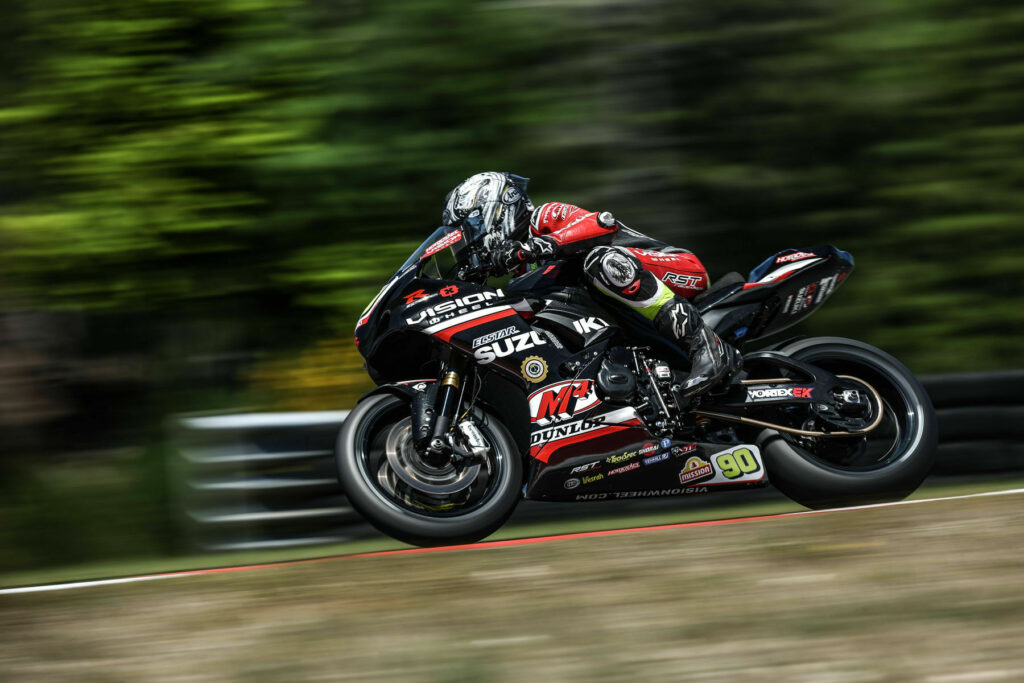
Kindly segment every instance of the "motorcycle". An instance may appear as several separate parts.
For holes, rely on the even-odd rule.
[[[771,485],[804,507],[823,508],[903,499],[920,485],[934,462],[938,426],[930,400],[917,378],[894,357],[863,342],[837,337],[795,338],[744,354],[743,370],[721,389],[690,399],[681,393],[688,363],[685,352],[657,333],[647,319],[590,295],[575,261],[546,262],[500,287],[489,286],[488,254],[480,234],[442,226],[418,247],[361,314],[355,339],[376,388],[361,399],[339,431],[336,453],[339,479],[353,507],[379,530],[411,545],[430,546],[473,542],[491,534],[508,519],[520,499],[566,502],[695,495]],[[796,324],[818,309],[847,278],[855,265],[850,254],[828,245],[780,251],[745,276],[731,272],[692,300],[719,337],[740,349]]]

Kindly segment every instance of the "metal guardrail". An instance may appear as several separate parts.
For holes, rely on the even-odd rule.
[[[174,474],[181,502],[181,518],[195,544],[208,550],[232,550],[321,544],[341,541],[370,533],[368,528],[348,504],[336,480],[334,461],[334,438],[349,411],[307,413],[264,413],[184,418],[176,421]]]
[[[175,457],[172,466],[178,486],[182,521],[196,545],[208,550],[233,550],[323,544],[376,534],[349,505],[337,482],[334,458],[335,439],[348,411],[299,413],[260,413],[180,418],[174,422]],[[1024,370],[1011,372],[931,376],[923,379],[939,417],[940,439],[935,476],[1024,471]],[[537,504],[530,517],[566,515],[566,505]],[[594,509],[586,504],[572,504],[574,512]],[[659,504],[653,500],[635,503],[648,507]]]
[[[937,414],[939,426],[939,449],[934,475],[947,475],[998,473],[1024,470],[1024,370],[931,376],[922,380],[932,399]]]

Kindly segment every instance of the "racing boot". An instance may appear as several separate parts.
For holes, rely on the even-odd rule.
[[[677,296],[671,304],[664,306],[655,318],[654,323],[661,333],[689,351],[691,366],[689,375],[681,384],[679,395],[684,398],[691,398],[724,384],[742,368],[742,357],[734,347],[722,341],[714,331],[703,322],[697,309],[687,300]]]

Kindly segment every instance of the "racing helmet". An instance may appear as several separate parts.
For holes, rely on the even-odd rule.
[[[525,239],[528,233],[530,216],[534,208],[526,192],[529,179],[506,172],[483,172],[471,176],[454,188],[446,197],[442,214],[442,225],[461,228],[471,242],[483,241],[484,246],[490,248],[505,241]]]

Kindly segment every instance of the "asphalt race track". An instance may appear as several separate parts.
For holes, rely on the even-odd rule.
[[[9,587],[0,589],[0,595],[5,595],[81,589],[100,586],[192,577],[235,572],[245,572],[306,564],[330,562],[361,558],[487,550],[495,548],[552,543],[568,540],[620,535],[641,534],[665,530],[740,524],[759,523],[811,515],[848,514],[863,510],[889,508],[978,498],[1024,494],[1024,488],[1010,489],[934,498],[910,500],[859,506],[700,521],[673,524],[572,533],[495,541],[486,541],[474,544],[427,548],[412,548],[314,558],[281,562],[220,567],[71,582]]]

